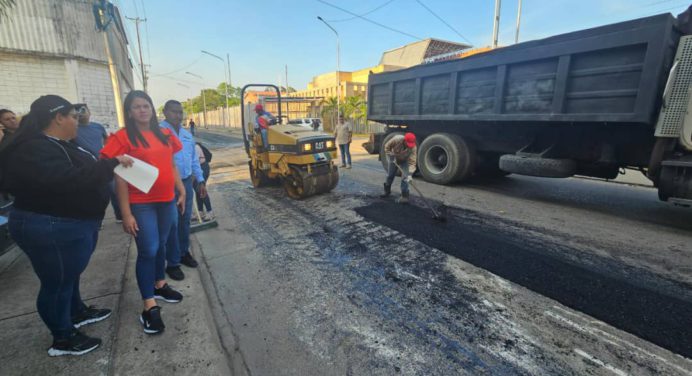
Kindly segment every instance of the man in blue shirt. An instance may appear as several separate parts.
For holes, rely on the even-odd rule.
[[[184,212],[179,214],[177,229],[171,232],[166,247],[167,264],[166,273],[174,280],[184,280],[184,274],[180,268],[180,264],[193,268],[199,265],[190,252],[190,223],[193,199],[195,195],[193,189],[193,179],[197,181],[199,194],[203,198],[207,193],[203,174],[195,147],[195,140],[191,133],[182,127],[183,115],[183,109],[180,101],[170,100],[165,103],[163,111],[166,120],[161,122],[160,126],[171,130],[179,139],[183,148],[174,155],[174,160],[186,191],[186,199]]]
[[[270,113],[264,110],[263,106],[260,104],[255,105],[255,111],[257,115],[255,121],[255,131],[260,133],[263,143],[263,147],[266,148],[268,147],[268,137],[267,128],[271,125],[276,124],[276,118]]]
[[[90,121],[90,111],[86,103],[75,104],[75,108],[79,115],[78,122],[77,136],[74,140],[75,143],[92,154],[97,160],[105,141],[108,137],[105,129],[101,124]],[[115,193],[115,187],[113,182],[111,182],[111,203],[117,223],[122,223],[122,218],[117,197]]]

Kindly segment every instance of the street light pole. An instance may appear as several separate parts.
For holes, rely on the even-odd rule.
[[[228,89],[229,84],[228,81],[228,76],[226,67],[224,65],[225,85],[225,99],[226,107],[223,118],[224,118],[224,126],[228,126],[227,121],[228,114],[229,110]],[[207,51],[202,50],[201,52],[208,55],[213,57],[219,60],[225,65],[226,63],[222,57],[218,56]]]
[[[229,55],[227,52],[226,60],[228,76],[228,85],[231,89],[232,87],[232,79],[230,65],[230,60]],[[235,117],[234,115],[232,121],[230,118],[230,112],[229,114],[229,123],[231,123],[231,121],[235,122]]]
[[[495,0],[495,11],[494,16],[493,35],[492,48],[496,48],[499,46],[498,45],[499,24],[500,20],[501,0]]]
[[[337,81],[337,112],[335,121],[333,126],[336,126],[340,113],[340,98],[341,94],[340,81],[340,48],[339,35],[337,31],[322,18],[319,15],[317,18],[322,22],[334,32],[336,36],[337,60],[336,83]]]
[[[204,85],[203,81],[201,81],[202,85],[202,89],[201,92],[203,100],[203,113],[204,127],[207,128],[208,124],[207,125],[206,112],[206,100],[204,90]],[[200,79],[200,81],[204,79],[200,76],[190,72],[184,72],[187,74]]]
[[[519,35],[521,19],[522,4],[522,0],[518,0],[518,8],[516,26],[515,40],[515,44],[517,44],[519,40]]]

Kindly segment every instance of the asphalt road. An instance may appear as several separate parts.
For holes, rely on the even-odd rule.
[[[384,174],[375,156],[367,155],[354,144],[354,169],[341,171],[341,181],[333,192],[301,201],[289,200],[279,186],[255,190],[248,183],[246,159],[237,136],[199,133],[199,139],[213,148],[211,191],[220,227],[197,235],[211,276],[207,291],[218,301],[217,320],[231,353],[247,374],[422,375],[484,374],[569,375],[692,375],[692,246],[692,210],[660,203],[654,189],[581,179],[543,179],[515,176],[444,187],[416,181],[426,196],[450,207],[447,223],[434,222],[418,198],[408,208],[378,198]]]

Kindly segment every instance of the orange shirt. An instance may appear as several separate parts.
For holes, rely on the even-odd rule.
[[[173,155],[183,148],[176,136],[167,129],[161,129],[164,135],[169,136],[168,145],[164,145],[150,130],[142,131],[143,136],[149,144],[148,148],[143,146],[138,140],[138,146],[134,146],[129,139],[125,128],[123,128],[109,137],[101,152],[101,158],[112,158],[126,154],[159,168],[159,175],[148,193],[144,193],[128,183],[129,200],[131,204],[162,202],[168,202],[173,200],[175,196],[175,183]]]

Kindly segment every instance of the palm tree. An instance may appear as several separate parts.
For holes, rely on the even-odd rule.
[[[364,98],[360,96],[351,96],[346,98],[344,106],[344,112],[345,116],[354,120],[358,120],[360,121],[365,120],[366,116],[366,104]]]
[[[6,16],[10,8],[15,5],[15,0],[0,0],[0,21]]]
[[[324,128],[326,131],[333,130],[333,127],[336,123],[336,115],[338,99],[335,97],[328,97],[321,102],[322,109],[321,111],[321,115],[324,121]],[[329,122],[325,121],[329,118]]]

